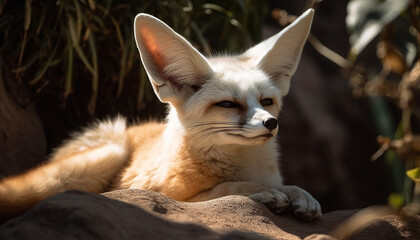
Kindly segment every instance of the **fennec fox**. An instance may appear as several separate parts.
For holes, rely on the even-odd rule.
[[[181,201],[202,201],[233,194],[248,196],[267,205],[277,214],[290,208],[298,218],[309,221],[321,216],[320,204],[308,193],[299,187],[283,185],[278,163],[279,156],[275,137],[278,131],[277,117],[282,105],[282,99],[289,91],[290,79],[296,69],[312,23],[313,9],[307,11],[284,30],[250,49],[240,55],[206,58],[181,36],[155,17],[145,14],[137,14],[134,23],[135,37],[141,58],[157,97],[163,102],[169,104],[169,112],[165,123],[151,122],[128,127],[122,117],[98,123],[78,134],[55,151],[48,162],[21,175],[7,178],[0,182],[0,213],[3,220],[16,216],[47,197],[66,190],[75,189],[97,193],[115,189],[133,188],[157,191],[173,199]]]

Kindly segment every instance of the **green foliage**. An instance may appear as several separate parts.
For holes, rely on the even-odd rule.
[[[416,183],[420,183],[420,167],[419,167],[417,168],[416,168],[409,170],[406,172],[408,177],[413,181]]]
[[[417,61],[420,47],[420,24],[420,6],[418,1],[404,0],[397,1],[391,0],[351,0],[348,4],[348,14],[346,18],[346,23],[350,33],[350,39],[351,48],[347,59],[351,70],[357,73],[352,76],[363,77],[360,86],[362,94],[370,98],[371,107],[379,132],[389,140],[380,142],[381,146],[380,152],[387,150],[384,159],[390,173],[393,193],[389,196],[389,202],[393,207],[398,208],[410,202],[413,196],[413,183],[407,176],[416,181],[417,168],[406,173],[406,169],[412,168],[419,153],[417,149],[413,147],[418,133],[412,132],[411,123],[412,113],[420,109],[419,102],[415,100],[419,86],[415,68],[412,64]],[[375,74],[373,69],[366,69],[356,64],[356,59],[366,47],[379,34],[379,40],[377,47],[377,56],[383,65],[380,73]],[[401,110],[402,116],[398,127],[395,126],[394,116],[391,112],[389,104],[392,100]],[[363,71],[354,69],[363,68]]]
[[[394,209],[399,209],[405,205],[405,200],[403,195],[394,193],[391,193],[388,197],[388,202],[392,207]]]
[[[107,0],[103,1],[87,0],[15,0],[11,1],[3,0],[0,4],[0,52],[8,66],[20,81],[30,84],[37,94],[50,94],[60,100],[62,107],[66,104],[69,95],[78,92],[88,95],[86,105],[89,113],[93,114],[99,96],[120,98],[125,91],[131,91],[134,84],[127,86],[126,79],[137,79],[136,84],[137,108],[142,108],[151,89],[140,63],[133,35],[133,19],[138,12],[146,12],[158,17],[195,44],[203,53],[210,54],[216,49],[235,53],[245,48],[250,42],[259,41],[265,7],[264,1],[237,0],[233,1],[150,0],[136,1],[125,0],[117,1]],[[90,82],[90,89],[79,89],[83,85],[76,82]]]

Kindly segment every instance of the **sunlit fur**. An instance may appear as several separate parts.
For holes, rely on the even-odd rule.
[[[296,68],[312,22],[313,10],[308,10],[285,30],[239,55],[205,58],[182,37],[158,19],[146,14],[139,14],[135,20],[135,35],[141,58],[157,97],[169,105],[168,116],[164,123],[152,122],[126,126],[126,120],[121,117],[97,123],[75,135],[53,154],[48,162],[23,174],[5,179],[0,182],[0,212],[2,220],[17,215],[47,197],[69,189],[76,189],[98,193],[114,189],[134,188],[157,191],[176,200],[187,201],[201,201],[232,194],[246,195],[258,201],[268,204],[278,212],[292,203],[301,218],[313,219],[321,215],[320,206],[306,191],[294,186],[284,186],[278,164],[279,154],[275,138],[278,129],[276,121],[282,105],[282,97],[289,92],[290,80]],[[271,119],[276,123],[270,127],[264,126],[264,122]],[[227,107],[220,104],[227,101],[234,105]]]

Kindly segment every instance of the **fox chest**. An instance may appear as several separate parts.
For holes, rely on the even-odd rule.
[[[211,179],[213,183],[217,184],[222,182],[237,181],[249,181],[268,185],[273,187],[277,187],[282,185],[282,177],[281,177],[277,162],[270,159],[263,159],[263,161],[257,158],[250,160],[246,158],[243,158],[238,161],[232,161],[226,162],[213,159],[208,161],[197,168],[201,170],[199,170],[197,175],[202,175],[204,178]]]
[[[280,171],[278,163],[278,157],[277,153],[269,154],[271,152],[258,152],[257,151],[243,155],[238,159],[240,163],[238,169],[236,176],[239,181],[248,181],[258,183],[277,188],[283,184],[283,180]]]
[[[240,180],[241,166],[237,164],[229,162],[222,161],[217,159],[210,159],[197,164],[196,163],[195,170],[197,171],[197,175],[201,175],[201,176],[210,180],[211,179],[215,184],[228,181],[236,181]]]

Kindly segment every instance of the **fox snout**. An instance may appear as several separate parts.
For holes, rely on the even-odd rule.
[[[269,109],[266,109],[262,106],[254,106],[255,107],[251,107],[247,117],[249,117],[248,124],[254,128],[257,131],[267,132],[268,129],[271,132],[277,128],[278,122],[276,118],[274,117],[277,113],[276,112],[272,112],[271,113]]]
[[[263,121],[263,125],[269,130],[273,130],[277,128],[278,123],[277,119],[273,118],[269,118]]]

